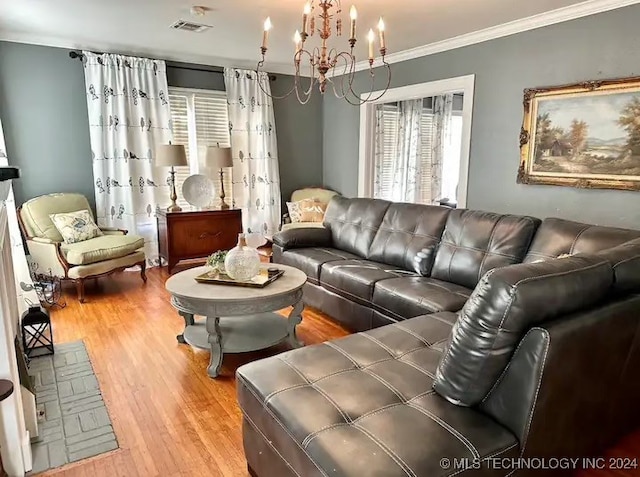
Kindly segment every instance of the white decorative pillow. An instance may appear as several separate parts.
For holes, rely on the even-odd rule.
[[[79,211],[67,213],[52,214],[49,216],[53,223],[64,239],[64,242],[70,244],[85,241],[103,235],[101,231],[95,223],[88,210],[79,210]]]

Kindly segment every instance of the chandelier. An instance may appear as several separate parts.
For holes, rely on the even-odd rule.
[[[322,95],[331,87],[335,96],[353,105],[359,105],[380,99],[389,88],[391,80],[391,70],[386,58],[385,24],[381,17],[377,26],[378,35],[371,28],[367,36],[369,51],[368,57],[369,71],[369,84],[368,93],[359,94],[354,91],[354,82],[357,62],[354,51],[357,41],[356,35],[357,9],[352,5],[350,12],[350,33],[348,41],[350,48],[346,51],[341,51],[327,44],[335,29],[335,36],[342,36],[342,13],[341,0],[311,0],[304,6],[302,18],[302,31],[297,30],[294,35],[295,51],[293,58],[295,70],[294,81],[291,90],[282,96],[268,95],[276,99],[283,99],[294,93],[301,104],[305,104],[310,100],[316,83]],[[263,70],[268,47],[269,33],[273,26],[269,17],[264,23],[263,41],[261,48],[262,59],[258,62],[257,72]],[[385,85],[381,92],[374,95],[376,88],[376,75],[373,68],[383,66]],[[320,38],[319,45],[308,47],[308,41],[316,32]],[[380,60],[375,59],[376,36],[378,37]],[[308,70],[309,78],[302,76]],[[316,8],[320,11],[315,14]]]

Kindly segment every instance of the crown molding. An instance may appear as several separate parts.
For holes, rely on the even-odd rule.
[[[583,2],[502,24],[414,48],[401,51],[387,55],[386,59],[388,63],[396,63],[427,56],[504,37],[580,18],[621,8],[640,3],[640,0],[588,0]],[[356,72],[369,69],[369,61],[363,61],[356,64]]]
[[[398,63],[492,40],[580,18],[621,8],[640,3],[640,0],[586,0],[586,1],[506,23],[421,46],[389,54],[386,58],[389,63]],[[239,60],[205,55],[188,54],[167,50],[142,48],[82,40],[78,41],[57,37],[44,37],[27,33],[7,32],[0,32],[0,41],[5,41],[72,49],[83,49],[143,56],[179,62],[224,67],[255,69],[258,61]],[[278,74],[291,75],[295,74],[295,67],[291,64],[265,62],[265,71]],[[370,68],[367,60],[355,64],[356,72]]]
[[[209,66],[241,68],[255,70],[259,61],[237,60],[227,58],[193,54],[186,54],[178,52],[160,49],[150,49],[90,41],[76,41],[54,36],[45,37],[21,33],[0,32],[0,41],[3,41],[69,49],[96,51],[134,56],[140,56],[183,63],[188,63]],[[270,73],[292,75],[296,72],[293,65],[266,62],[264,70]]]

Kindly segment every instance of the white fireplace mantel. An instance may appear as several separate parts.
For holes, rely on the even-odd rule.
[[[32,460],[30,444],[30,434],[26,429],[22,399],[22,391],[18,373],[14,341],[16,335],[20,313],[18,304],[10,235],[7,202],[10,192],[10,181],[0,182],[0,378],[12,380],[14,387],[14,393],[9,397],[0,403],[0,452],[4,469],[9,476],[23,476],[32,466]]]

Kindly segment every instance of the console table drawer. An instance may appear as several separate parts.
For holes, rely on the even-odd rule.
[[[237,242],[238,234],[241,230],[229,223],[228,217],[223,219],[215,217],[201,217],[194,219],[177,218],[173,226],[169,229],[171,249],[174,253],[192,255],[208,255],[218,250],[233,248]]]
[[[218,250],[227,250],[233,248],[237,242],[238,234],[242,232],[241,210],[209,210],[207,211],[185,212],[169,212],[163,211],[158,214],[158,223],[160,254],[168,263],[170,272],[180,260],[203,258]]]

